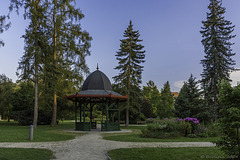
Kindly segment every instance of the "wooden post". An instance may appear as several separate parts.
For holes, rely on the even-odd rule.
[[[80,122],[82,122],[82,103],[80,106]]]
[[[83,121],[85,124],[85,113],[86,111],[87,103],[84,104],[83,113]]]
[[[119,106],[119,102],[117,102],[118,115],[118,120],[120,126],[120,113]]]
[[[75,99],[75,125],[77,122],[77,99]]]
[[[30,125],[29,132],[29,140],[32,141],[33,139],[33,125]]]

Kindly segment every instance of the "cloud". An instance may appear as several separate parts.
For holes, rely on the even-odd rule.
[[[173,87],[174,91],[175,91],[179,92],[183,85],[185,81],[186,80],[178,80],[180,81],[176,81],[173,83]]]
[[[231,71],[230,78],[232,80],[231,84],[234,86],[237,86],[235,85],[240,84],[240,71],[233,71],[232,73]]]

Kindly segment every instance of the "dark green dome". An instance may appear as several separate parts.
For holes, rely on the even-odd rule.
[[[84,82],[82,88],[82,90],[103,90],[112,91],[112,86],[110,81],[106,75],[102,72],[98,70],[95,71],[88,76]]]

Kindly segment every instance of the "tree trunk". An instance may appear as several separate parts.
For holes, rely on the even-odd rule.
[[[38,66],[39,68],[38,64],[38,60],[37,55],[38,54],[36,50],[35,51],[35,88],[34,103],[34,113],[33,124],[34,128],[37,128],[38,114]],[[36,3],[34,7],[35,13],[37,9],[37,7],[36,9],[38,2],[38,0],[36,0]],[[35,32],[37,32],[37,22],[35,25]]]
[[[56,31],[56,17],[55,19],[56,11],[56,7],[57,1],[55,0],[54,3],[55,3],[54,6],[53,16],[54,32],[53,38],[54,44],[53,59],[53,64],[55,67],[56,69],[56,60],[57,56],[56,49],[57,42]],[[57,113],[57,102],[56,87],[56,83],[58,82],[54,82],[54,89],[53,102],[54,100],[53,107],[53,114],[52,119],[51,126],[54,127],[58,124],[56,123]]]

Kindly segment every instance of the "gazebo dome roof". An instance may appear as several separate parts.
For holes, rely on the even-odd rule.
[[[82,87],[82,91],[89,90],[101,90],[112,91],[112,86],[110,81],[106,75],[102,72],[98,70],[95,71],[88,76],[84,82]]]
[[[109,98],[113,100],[113,99],[121,101],[126,101],[128,98],[128,96],[123,96],[116,92],[112,90],[112,86],[110,81],[106,75],[102,72],[98,70],[98,67],[97,70],[90,74],[83,83],[82,90],[73,95],[67,96],[67,98],[71,100],[75,100],[77,98],[82,102],[88,101],[88,97],[89,98],[95,101],[104,101],[104,100],[100,98]]]

